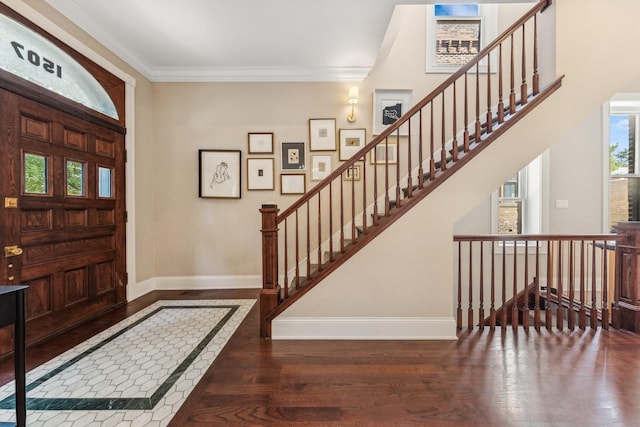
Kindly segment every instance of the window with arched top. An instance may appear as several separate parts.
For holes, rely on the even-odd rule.
[[[5,15],[0,14],[0,47],[0,68],[16,76],[26,80],[114,119],[118,120],[119,116],[113,101],[99,82],[80,64],[73,58],[50,41],[27,27]]]

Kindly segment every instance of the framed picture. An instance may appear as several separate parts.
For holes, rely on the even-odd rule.
[[[312,163],[312,174],[311,181],[319,181],[327,177],[331,173],[332,169],[332,157],[329,155],[311,155]]]
[[[280,181],[281,194],[304,194],[306,190],[306,174],[301,173],[299,174],[280,174]]]
[[[410,109],[412,102],[412,90],[399,90],[377,89],[374,91],[373,114],[373,134],[377,135],[384,131],[388,126],[394,123],[404,114]],[[400,135],[404,136],[408,136],[408,125],[404,124],[400,129]]]
[[[247,158],[247,180],[248,190],[273,190],[275,186],[274,173],[274,159],[270,158]]]
[[[309,131],[310,151],[336,151],[336,123],[335,119],[309,119]]]
[[[250,132],[248,135],[248,154],[273,154],[273,133],[257,133]]]
[[[348,160],[359,151],[363,148],[366,143],[366,129],[339,129],[339,160]]]
[[[358,181],[361,179],[360,176],[360,165],[353,165],[348,168],[343,174],[343,180],[346,181]]]
[[[382,142],[375,147],[375,149],[370,151],[370,160],[371,164],[397,164],[397,143],[386,143]]]
[[[306,170],[305,146],[305,142],[283,142],[281,148],[281,166],[282,170]]]
[[[203,149],[199,151],[199,197],[204,198],[241,198],[241,150],[205,150]]]

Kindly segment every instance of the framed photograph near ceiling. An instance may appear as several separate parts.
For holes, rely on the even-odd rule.
[[[492,40],[498,36],[498,5],[473,3],[451,4],[436,4],[426,5],[426,73],[443,73],[450,74],[455,72],[470,60]],[[480,61],[478,71],[485,74],[488,70],[488,58],[485,57]],[[492,73],[497,69],[497,55],[490,55]]]

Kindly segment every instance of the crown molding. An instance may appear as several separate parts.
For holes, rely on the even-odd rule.
[[[151,69],[148,74],[144,73],[147,78],[154,82],[361,82],[367,77],[371,69],[370,67],[254,67],[228,68],[159,68]]]

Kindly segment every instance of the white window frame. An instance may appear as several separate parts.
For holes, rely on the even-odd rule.
[[[452,73],[458,70],[460,66],[450,66],[436,65],[434,61],[436,57],[436,47],[435,43],[436,35],[436,24],[437,20],[463,20],[478,19],[481,21],[480,50],[497,37],[498,5],[478,4],[479,9],[477,17],[466,16],[462,17],[450,16],[436,18],[435,13],[435,4],[426,5],[426,73]],[[480,62],[479,72],[486,73],[488,68],[486,58]],[[491,60],[492,71],[496,69],[496,59],[494,54]],[[436,4],[449,4],[445,1]],[[476,4],[476,2],[470,1],[469,3]]]
[[[613,115],[638,115],[636,126],[636,157],[635,174],[615,175],[621,177],[640,177],[640,93],[620,93],[611,98],[611,100],[604,105],[602,109],[603,118],[602,122],[603,136],[603,202],[602,200],[603,211],[602,215],[603,221],[602,227],[603,233],[611,233],[610,220],[610,192],[609,188],[610,184],[609,158],[610,140],[610,117]]]
[[[549,151],[547,150],[518,172],[520,176],[521,193],[520,198],[523,202],[522,209],[522,234],[541,234],[547,232],[548,228],[548,205],[549,183]],[[498,224],[499,188],[491,194],[491,230],[492,234],[498,234]],[[512,244],[507,242],[505,246],[508,253],[514,249]],[[518,243],[518,252],[524,253],[524,244]],[[502,245],[496,245],[496,250],[502,251]],[[535,242],[529,242],[529,247],[535,247]]]
[[[497,191],[498,202],[496,211],[497,219],[495,222],[496,230],[499,234],[499,224],[500,202],[510,202],[508,201],[516,202],[521,201],[521,218],[520,218],[522,230],[524,234],[525,224],[523,220],[525,216],[525,209],[528,204],[527,199],[527,190],[528,186],[527,177],[527,169],[526,167],[517,173],[517,197],[505,197],[500,195],[502,189],[506,183],[512,181],[509,179],[502,184]]]

